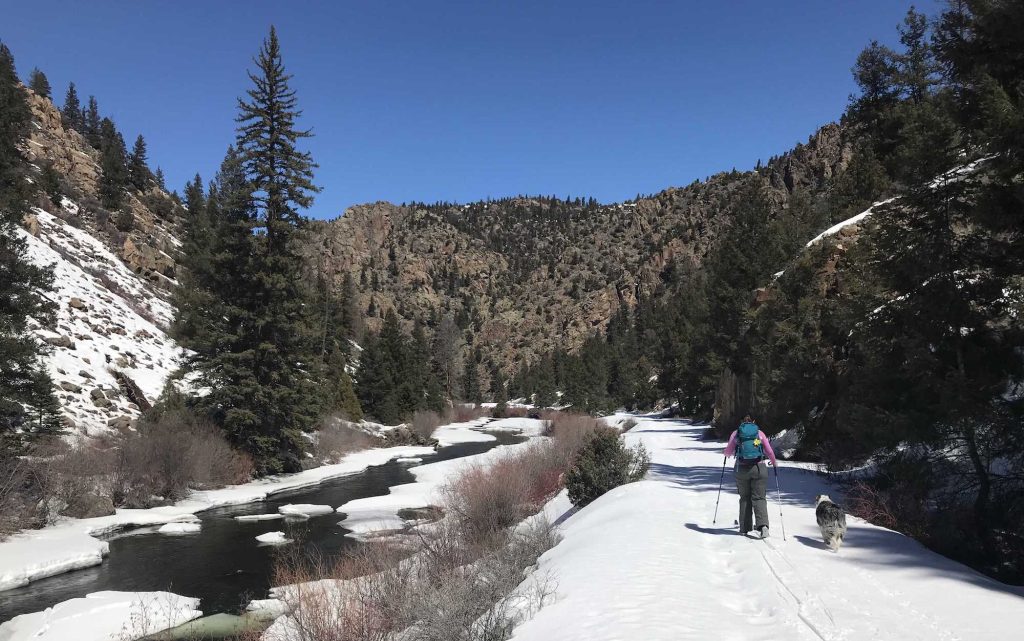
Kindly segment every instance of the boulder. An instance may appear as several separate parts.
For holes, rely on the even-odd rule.
[[[52,346],[64,348],[75,349],[75,344],[69,337],[61,335],[63,336],[51,337],[47,337],[43,338],[44,342]]]
[[[74,393],[78,393],[82,391],[82,387],[68,381],[60,382],[60,386],[63,390]]]
[[[127,431],[134,427],[135,421],[129,416],[123,415],[107,420],[107,426],[122,432]]]
[[[29,234],[35,237],[38,237],[40,232],[40,228],[37,215],[30,213],[25,215],[22,222],[23,226]]]
[[[64,509],[63,514],[70,517],[84,519],[111,515],[115,513],[115,509],[110,496],[106,496],[95,492],[86,492],[73,497],[70,504]]]
[[[68,305],[70,308],[82,310],[88,309],[87,304],[81,299],[77,297],[73,297],[69,300]]]

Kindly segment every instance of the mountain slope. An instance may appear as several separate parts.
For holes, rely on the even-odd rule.
[[[53,290],[46,295],[57,308],[53,325],[32,324],[32,331],[49,346],[46,365],[56,385],[64,423],[72,435],[97,436],[113,429],[126,430],[160,393],[168,376],[178,368],[181,350],[166,333],[175,313],[168,300],[174,281],[184,209],[152,180],[144,191],[127,189],[122,209],[114,213],[103,208],[99,201],[100,155],[79,132],[63,126],[60,113],[50,100],[26,90],[34,123],[25,145],[25,154],[42,175],[47,168],[56,175],[62,197],[55,199],[42,192],[19,232],[27,241],[29,259],[36,265],[53,267]]]
[[[50,346],[47,366],[57,387],[66,425],[84,435],[95,436],[111,428],[126,429],[147,405],[157,398],[167,378],[178,366],[181,350],[164,332],[174,316],[170,304],[152,284],[143,280],[96,238],[47,212],[36,208],[31,227],[33,233],[22,232],[27,239],[30,259],[37,265],[52,265],[54,274],[54,289],[46,295],[56,306],[56,323],[51,326],[35,326],[35,333]],[[78,212],[74,204],[66,200],[65,216],[76,216]]]
[[[547,197],[521,197],[472,204],[398,205],[383,202],[350,208],[341,219],[314,225],[307,251],[311,262],[339,286],[346,272],[355,277],[358,309],[368,310],[368,326],[377,329],[387,309],[395,309],[404,321],[433,322],[448,314],[459,319],[461,328],[470,330],[485,359],[508,370],[556,347],[573,349],[605,325],[621,303],[633,307],[639,298],[657,295],[666,271],[677,265],[698,265],[716,239],[729,226],[734,194],[743,181],[753,178],[762,182],[779,216],[795,189],[818,196],[849,159],[850,151],[843,129],[831,124],[788,153],[751,172],[727,172],[693,184],[624,203],[605,205],[579,199],[569,202]]]

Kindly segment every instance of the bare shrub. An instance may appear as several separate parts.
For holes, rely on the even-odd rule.
[[[548,424],[545,434],[552,437],[556,449],[562,458],[565,469],[569,468],[578,451],[587,443],[592,433],[596,430],[605,428],[602,422],[588,415],[568,412],[546,411],[540,415]]]
[[[44,524],[36,507],[35,501],[31,500],[28,490],[30,483],[26,464],[24,460],[16,457],[5,457],[0,459],[0,540],[19,530],[29,528],[38,527]]]
[[[450,420],[445,421],[446,423],[451,422],[468,422],[490,415],[490,410],[479,405],[465,404],[458,404],[453,407],[448,417]]]
[[[527,408],[519,406],[515,406],[511,407],[506,407],[504,411],[504,418],[523,418],[527,416],[528,412]]]
[[[627,432],[633,429],[638,423],[638,421],[634,419],[628,419],[620,424],[620,431],[623,433]]]
[[[316,434],[313,452],[316,459],[324,464],[337,462],[346,455],[354,452],[380,446],[381,440],[369,434],[350,423],[336,417],[332,417],[324,420]]]
[[[33,449],[31,461],[31,475],[40,506],[41,517],[48,523],[54,522],[58,516],[68,516],[76,518],[87,518],[112,514],[114,507],[111,497],[111,487],[116,457],[116,452],[103,442],[84,442],[74,448],[68,448],[61,440],[41,444]]]
[[[287,587],[275,589],[274,595],[284,601],[289,612],[284,639],[291,641],[401,640],[406,641],[497,641],[508,637],[517,624],[533,615],[554,591],[554,582],[546,572],[526,572],[544,552],[558,543],[554,529],[543,518],[520,524],[519,519],[537,509],[559,487],[551,470],[561,461],[551,443],[537,444],[494,463],[491,467],[472,466],[444,488],[447,518],[414,531],[418,534],[413,548],[407,552],[378,545],[363,545],[356,553],[329,564],[319,557],[303,558],[298,545],[279,559],[274,581]]]
[[[492,537],[539,510],[543,503],[561,489],[562,476],[565,469],[563,457],[551,443],[536,444],[505,457],[488,466],[472,465],[442,488],[445,512],[465,531],[465,538],[484,544]]]
[[[424,439],[428,439],[432,437],[433,432],[442,424],[441,418],[436,412],[420,410],[414,413],[410,426],[413,433]]]
[[[254,469],[251,459],[246,455],[233,449],[213,424],[186,411],[176,410],[165,413],[154,421],[140,423],[137,432],[127,435],[121,445],[115,466],[113,496],[115,504],[130,507],[147,507],[184,498],[189,489],[210,489],[247,481],[252,477]]]

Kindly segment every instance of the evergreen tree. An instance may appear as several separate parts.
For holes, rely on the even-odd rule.
[[[303,262],[293,238],[303,221],[300,210],[309,206],[317,189],[311,181],[314,165],[309,154],[296,149],[297,140],[311,135],[294,127],[299,113],[294,92],[289,88],[274,28],[256,58],[257,72],[248,74],[254,85],[238,103],[237,167],[229,168],[231,187],[221,198],[229,198],[220,217],[233,231],[224,235],[231,247],[220,247],[214,255],[229,265],[216,269],[218,282],[213,291],[222,296],[226,321],[213,323],[213,328],[224,326],[215,342],[220,349],[201,366],[212,391],[204,401],[233,442],[253,454],[261,473],[298,470],[302,447],[301,432],[312,428],[323,405],[313,378],[317,343],[309,293],[303,289]]]
[[[59,172],[57,172],[52,162],[46,160],[42,165],[39,182],[39,187],[50,199],[55,205],[59,206],[64,195]]]
[[[45,325],[51,320],[52,306],[42,295],[50,286],[52,275],[48,270],[34,266],[27,258],[26,242],[19,236],[18,229],[24,216],[28,211],[32,187],[29,181],[31,166],[19,150],[29,131],[31,116],[25,93],[17,78],[13,57],[6,45],[0,43],[0,301],[0,365],[0,458],[18,453],[25,438],[37,433],[58,431],[57,403],[51,381],[41,361],[42,346],[28,331],[28,319],[32,318]]]
[[[148,166],[147,147],[143,137],[140,133],[135,142],[133,148],[128,158],[128,169],[132,185],[136,190],[141,191],[145,189],[153,176]]]
[[[230,147],[216,180],[217,187],[211,186],[211,207],[207,209],[207,198],[201,177],[197,174],[184,188],[185,218],[182,237],[182,256],[179,262],[182,271],[178,276],[179,286],[174,290],[172,300],[177,312],[170,332],[182,344],[195,353],[195,364],[204,364],[216,356],[216,342],[214,337],[227,330],[220,325],[223,314],[217,315],[218,297],[225,292],[220,288],[218,278],[228,276],[215,272],[214,262],[220,255],[219,243],[230,230],[230,224],[224,219],[230,216],[246,218],[249,212],[243,204],[239,212],[227,211],[228,204],[223,201],[237,199],[227,190],[244,188],[244,185],[232,185],[230,172],[238,173],[238,161],[234,149]],[[232,248],[244,254],[248,254],[249,248],[247,243]],[[244,255],[236,258],[241,262],[245,259]]]
[[[81,105],[74,83],[70,82],[67,89],[61,114],[63,126],[84,133]]]
[[[464,368],[462,386],[462,396],[465,401],[473,403],[478,403],[482,402],[482,393],[478,367],[478,364],[471,359],[468,359]]]
[[[154,175],[154,179],[156,183],[159,188],[166,191],[166,184],[164,175],[162,169],[158,166]]]
[[[51,99],[51,87],[45,74],[36,67],[31,71],[28,85],[31,90],[39,96],[47,99]]]
[[[96,149],[100,149],[102,142],[102,134],[101,130],[102,122],[96,98],[90,95],[87,108],[83,109],[80,119],[83,129],[82,133],[85,137],[87,142]]]
[[[110,210],[118,210],[124,202],[125,189],[129,181],[129,176],[126,160],[126,152],[123,139],[110,118],[104,118],[100,125],[99,141],[101,174],[99,186],[100,200],[104,207]]]

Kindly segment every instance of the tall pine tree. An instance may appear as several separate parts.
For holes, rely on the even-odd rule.
[[[37,68],[34,68],[30,74],[28,86],[35,93],[41,97],[49,99],[51,96],[51,87],[45,74]]]
[[[303,287],[303,261],[295,246],[295,235],[303,223],[301,210],[311,205],[316,188],[312,181],[315,165],[309,154],[296,148],[297,141],[312,134],[296,127],[297,101],[284,69],[276,31],[272,28],[256,59],[257,72],[248,74],[254,85],[239,102],[237,149],[245,195],[242,211],[231,213],[236,229],[250,228],[245,242],[224,252],[236,281],[224,294],[228,320],[220,352],[204,368],[216,382],[207,402],[214,408],[230,438],[255,456],[260,472],[295,471],[299,466],[302,447],[301,432],[312,428],[322,407],[313,378],[317,344],[311,314],[315,307]],[[231,233],[232,243],[243,240]]]
[[[83,129],[82,112],[80,101],[76,89],[75,84],[71,81],[66,92],[63,106],[61,112],[62,123],[64,127],[74,129],[80,133],[84,133]]]
[[[102,140],[101,133],[101,118],[98,107],[98,103],[95,96],[89,96],[87,107],[83,109],[80,120],[83,128],[82,132],[89,144],[96,149],[100,149]]]
[[[53,308],[42,295],[51,283],[51,273],[28,262],[26,241],[19,236],[18,229],[28,209],[33,184],[29,181],[31,167],[19,149],[29,131],[31,116],[25,93],[18,81],[12,55],[5,45],[0,42],[0,302],[0,437],[0,458],[18,452],[27,434],[58,431],[57,404],[50,379],[41,362],[42,346],[28,331],[28,319],[32,318],[45,324]]]
[[[128,159],[128,170],[131,184],[135,189],[140,191],[144,190],[153,176],[148,166],[148,161],[147,148],[143,135],[138,135]]]

